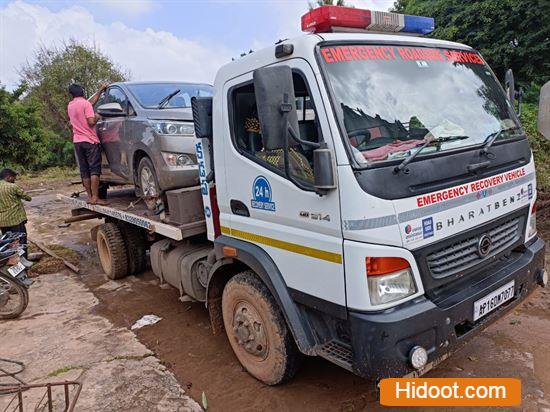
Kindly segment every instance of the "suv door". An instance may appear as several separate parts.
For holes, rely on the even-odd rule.
[[[336,189],[321,197],[313,191],[302,190],[285,176],[281,149],[264,149],[257,112],[251,72],[227,82],[224,87],[223,114],[227,116],[222,150],[216,149],[216,153],[223,153],[225,166],[224,174],[225,184],[217,185],[222,233],[254,243],[264,249],[274,261],[295,299],[321,299],[344,308],[346,304],[344,271],[342,259],[343,244],[340,220],[339,194]],[[308,63],[300,58],[283,62],[292,68],[297,101],[300,137],[305,140],[316,141],[325,140],[329,148],[333,147],[328,121],[314,74]],[[311,148],[295,146],[290,151],[290,169],[294,177],[311,186],[313,182],[313,154]]]
[[[125,136],[125,122],[128,115],[129,105],[128,98],[122,89],[117,86],[110,86],[102,96],[100,104],[113,103],[120,103],[124,114],[120,116],[104,118],[97,122],[97,132],[103,148],[102,169],[102,180],[117,183],[132,183],[128,172],[127,149],[127,144]]]

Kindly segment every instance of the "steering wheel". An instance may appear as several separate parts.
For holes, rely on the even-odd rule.
[[[356,148],[359,150],[363,150],[366,149],[366,145],[370,142],[371,138],[371,134],[369,129],[367,128],[361,128],[347,133],[349,139],[350,138],[361,136],[364,136],[364,140],[363,138],[360,143],[359,142]]]

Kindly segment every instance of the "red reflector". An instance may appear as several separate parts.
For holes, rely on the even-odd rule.
[[[533,214],[537,212],[537,203],[535,202],[532,207],[531,214]]]
[[[366,29],[371,23],[371,11],[347,7],[326,5],[312,10],[301,17],[302,31],[316,33],[331,32],[334,27],[344,27],[348,29]]]
[[[236,257],[237,255],[237,249],[233,247],[227,246],[223,246],[223,248],[222,248],[224,256],[229,257]]]
[[[402,258],[396,257],[366,257],[366,266],[367,276],[372,276],[383,275],[400,271],[400,270],[404,270],[410,267],[408,261]]]

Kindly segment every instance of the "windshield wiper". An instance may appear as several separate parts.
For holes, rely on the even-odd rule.
[[[504,132],[521,129],[519,126],[516,126],[508,128],[504,128],[496,132],[494,132],[488,135],[485,140],[485,144],[482,149],[480,154],[483,155],[488,155],[489,153],[489,149],[493,144],[501,135]]]
[[[399,165],[394,168],[394,174],[397,174],[407,167],[407,165],[414,160],[417,155],[429,145],[433,143],[439,143],[451,141],[455,140],[459,140],[468,139],[470,136],[460,135],[454,136],[444,136],[439,138],[435,138],[430,140],[426,140],[425,143],[420,146],[418,150],[404,159]]]
[[[158,109],[162,109],[169,101],[181,91],[182,90],[178,89],[169,94],[160,101],[157,107]]]

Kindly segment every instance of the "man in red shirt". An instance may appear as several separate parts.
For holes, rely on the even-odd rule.
[[[102,85],[99,91],[94,94],[88,101],[84,96],[84,90],[79,84],[71,84],[68,88],[72,98],[68,105],[68,114],[73,130],[73,141],[78,162],[83,185],[88,195],[89,203],[94,204],[107,205],[106,201],[99,199],[99,181],[101,173],[101,145],[94,126],[101,117],[94,113],[93,106],[98,100],[102,92],[107,88],[106,84]]]

